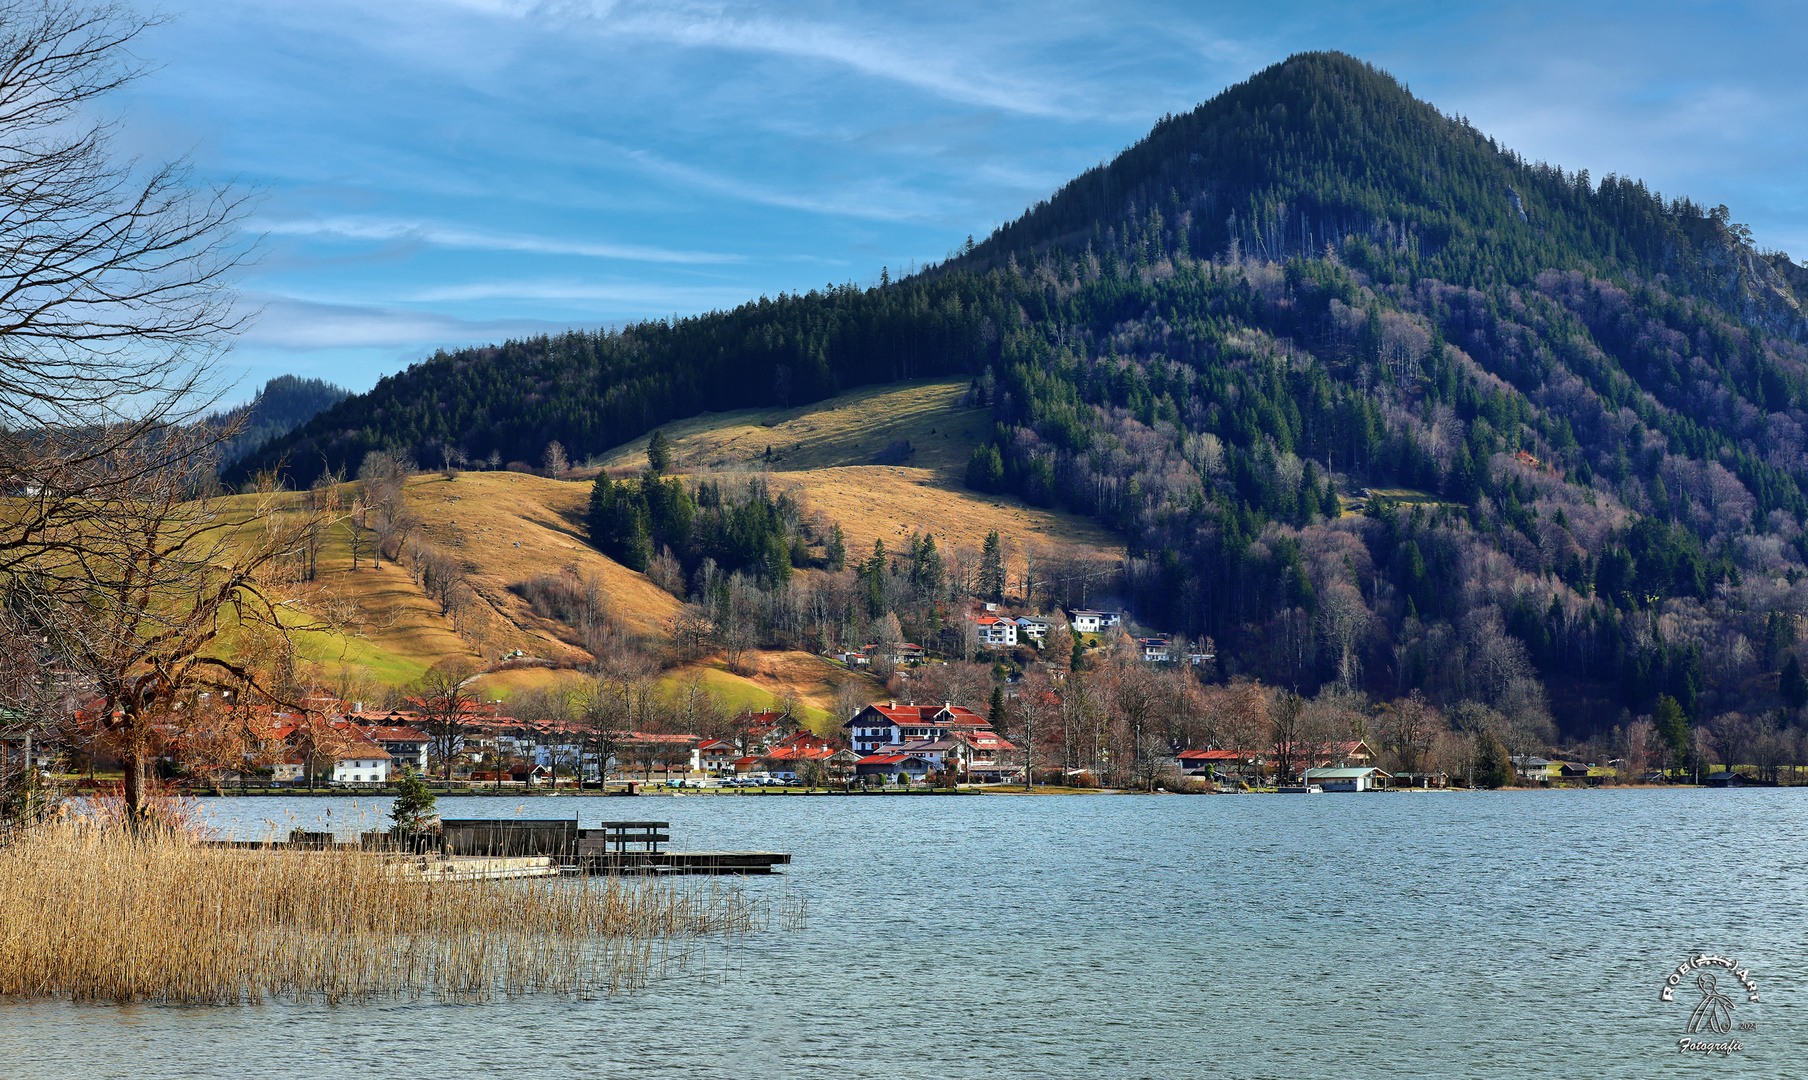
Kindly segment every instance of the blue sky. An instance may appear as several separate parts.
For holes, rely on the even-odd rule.
[[[469,0],[386,0],[382,3],[193,0],[138,45],[156,70],[119,98],[125,150],[150,158],[189,154],[204,177],[237,180],[264,193],[249,227],[265,236],[262,258],[241,283],[261,314],[230,357],[242,396],[282,372],[321,376],[358,390],[441,347],[730,306],[749,298],[893,272],[942,257],[1137,139],[1164,113],[1183,110],[1295,51],[1333,47],[1366,58],[1531,158],[1642,177],[1661,191],[1729,205],[1762,244],[1808,257],[1808,86],[1798,76],[1808,8],[1791,4],[1549,3],[924,3],[822,4]]]

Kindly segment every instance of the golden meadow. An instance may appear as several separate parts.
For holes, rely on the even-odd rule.
[[[178,831],[160,830],[141,837],[78,818],[29,829],[0,849],[0,997],[208,1004],[258,1003],[270,1000],[344,1002],[424,998],[461,1002],[543,993],[585,997],[637,989],[661,974],[695,967],[712,943],[725,946],[770,924],[771,906],[732,883],[588,877],[460,881],[429,880],[420,873],[420,860],[355,850],[228,849],[208,845]],[[794,926],[800,912],[785,904],[783,921]]]

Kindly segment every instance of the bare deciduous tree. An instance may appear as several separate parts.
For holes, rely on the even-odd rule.
[[[201,689],[253,694],[273,702],[294,698],[291,632],[314,624],[299,615],[306,535],[319,522],[304,497],[274,491],[235,502],[193,496],[193,471],[210,466],[202,450],[214,436],[192,428],[116,448],[103,460],[138,478],[130,491],[103,487],[84,501],[87,520],[43,533],[40,553],[12,580],[13,591],[62,663],[104,700],[97,719],[102,743],[125,764],[124,795],[128,821],[143,820],[146,764],[163,733],[188,727],[180,712]]]
[[[462,658],[453,658],[437,662],[416,682],[412,703],[419,712],[422,723],[432,740],[433,749],[442,759],[444,780],[449,790],[455,760],[467,727],[479,713],[479,699],[469,683],[476,672],[474,666]]]
[[[111,124],[92,113],[95,102],[143,73],[129,46],[153,21],[121,5],[43,0],[0,0],[0,253],[0,488],[14,494],[0,528],[0,572],[19,572],[34,560],[52,534],[67,551],[72,530],[91,515],[90,500],[118,497],[165,468],[166,460],[141,449],[169,426],[198,415],[216,396],[212,362],[244,320],[226,286],[242,257],[231,233],[247,207],[243,196],[225,188],[196,188],[182,161],[144,169],[114,154]],[[217,443],[234,433],[212,429],[208,442]]]

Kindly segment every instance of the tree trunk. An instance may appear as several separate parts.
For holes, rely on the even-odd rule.
[[[145,760],[142,750],[132,749],[122,759],[122,796],[124,807],[124,822],[129,831],[138,831],[146,822]]]

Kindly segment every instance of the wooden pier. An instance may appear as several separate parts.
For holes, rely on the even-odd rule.
[[[586,873],[644,874],[769,874],[790,863],[790,854],[764,851],[668,851],[662,847],[670,842],[670,822],[652,821],[604,822],[593,828],[579,828],[575,820],[462,819],[442,821],[441,844],[445,855],[463,858],[551,858],[558,866]]]
[[[439,834],[421,833],[399,838],[380,832],[363,834],[357,842],[339,842],[331,832],[295,830],[283,841],[207,841],[209,846],[231,849],[276,849],[302,851],[361,850],[387,853],[418,865],[420,874],[434,880],[491,880],[503,878],[554,877],[569,873],[685,875],[737,875],[770,874],[790,863],[790,854],[765,851],[669,851],[661,847],[669,841],[669,822],[605,822],[594,828],[580,828],[575,820],[455,819],[442,821]]]

